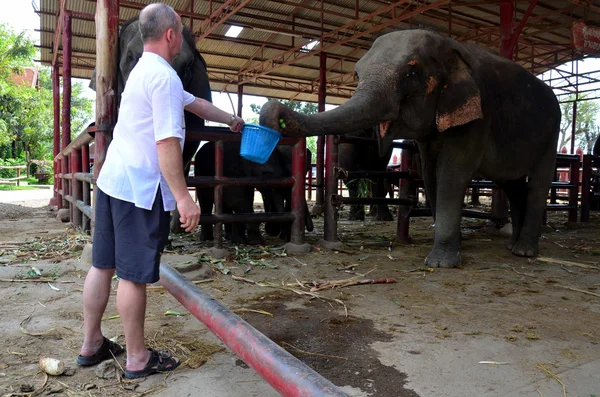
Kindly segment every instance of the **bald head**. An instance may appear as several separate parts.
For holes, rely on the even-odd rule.
[[[147,6],[140,12],[139,21],[140,32],[144,43],[151,41],[160,39],[163,34],[170,28],[176,31],[180,31],[180,24],[178,16],[173,8],[163,3],[154,3]]]

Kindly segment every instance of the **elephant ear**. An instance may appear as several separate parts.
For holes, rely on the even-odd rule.
[[[481,95],[479,89],[471,75],[471,71],[464,59],[456,49],[452,49],[449,62],[451,69],[438,99],[436,115],[436,123],[438,131],[442,132],[452,127],[463,125],[475,120],[484,118],[481,106]]]

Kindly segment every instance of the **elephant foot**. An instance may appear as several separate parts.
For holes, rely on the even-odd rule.
[[[260,234],[261,233],[248,233],[246,240],[247,245],[262,245],[265,243],[264,240]]]
[[[265,224],[265,233],[270,236],[272,237],[276,237],[280,234],[281,230],[281,225],[278,223],[272,223],[268,222],[266,223]]]
[[[425,266],[435,268],[437,267],[444,268],[452,268],[456,267],[460,265],[462,261],[459,250],[455,251],[448,251],[434,248],[430,253],[425,260]]]
[[[394,220],[392,215],[389,210],[390,209],[385,208],[383,209],[379,209],[377,212],[377,214],[375,220],[378,221],[392,221]]]
[[[242,245],[246,245],[247,243],[246,237],[242,235],[236,235],[232,234],[230,239],[233,244]]]
[[[356,213],[351,212],[348,217],[348,220],[353,221],[363,221],[365,217],[365,216],[364,212],[360,212]]]
[[[524,257],[535,257],[538,253],[538,245],[537,241],[534,243],[527,242],[520,240],[515,244],[514,244],[511,250],[514,255]]]
[[[214,240],[212,225],[208,226],[201,226],[201,231],[199,237],[199,241],[210,241]]]

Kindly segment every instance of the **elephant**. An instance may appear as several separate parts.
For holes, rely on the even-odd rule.
[[[184,89],[195,96],[212,102],[212,96],[207,71],[207,64],[196,48],[193,33],[184,25],[182,48],[180,54],[174,58],[172,65],[182,82]],[[129,75],[143,53],[143,43],[139,29],[139,22],[137,16],[125,22],[119,29],[119,45],[117,82],[118,86],[117,98],[120,99]],[[182,156],[185,176],[189,174],[190,163],[199,146],[200,141],[186,141],[184,145]],[[205,121],[195,114],[185,111],[185,129],[196,129],[204,127]],[[180,226],[178,213],[176,209],[172,214],[171,231],[177,233],[183,232]],[[95,70],[90,83],[90,88],[95,89]]]
[[[291,176],[291,149],[288,156],[288,146],[280,146],[275,149],[266,164],[259,164],[246,160],[239,155],[240,149],[240,142],[225,142],[224,147],[224,177],[261,177],[278,178]],[[253,213],[254,187],[243,187],[231,186],[223,189],[223,213]],[[257,189],[262,194],[265,212],[275,212],[280,213],[291,210],[291,188],[268,188],[262,187]],[[226,237],[235,243],[256,245],[264,243],[257,223],[226,225]],[[214,159],[215,142],[209,142],[202,146],[196,155],[194,163],[195,176],[215,176]],[[214,187],[197,188],[197,194],[202,214],[211,214],[214,202]],[[281,224],[277,222],[266,222],[265,231],[272,236],[278,236],[285,241],[289,241],[291,224]],[[200,241],[213,240],[213,225],[201,225]],[[312,230],[312,220],[306,211],[305,223],[308,230]]]
[[[377,38],[367,52],[354,66],[359,81],[355,92],[349,100],[337,108],[313,115],[301,115],[276,102],[269,102],[262,107],[259,123],[293,137],[313,135],[341,134],[358,129],[376,127],[380,153],[384,153],[395,138],[416,139],[420,151],[425,189],[431,205],[435,224],[433,248],[424,261],[429,267],[455,267],[461,263],[461,208],[465,191],[473,177],[483,177],[494,181],[505,191],[510,203],[513,231],[508,246],[514,255],[530,257],[538,254],[543,215],[555,165],[561,114],[556,96],[548,86],[517,64],[474,44],[461,43],[428,30],[417,29],[391,32]]]
[[[386,153],[381,156],[376,146],[367,146],[357,143],[340,143],[338,146],[338,164],[340,168],[350,171],[356,171],[360,170],[369,171],[386,171],[393,149],[390,145]],[[377,221],[392,221],[393,217],[389,210],[388,206],[384,204],[379,204],[372,207]],[[351,205],[348,220],[364,220],[364,205]],[[374,197],[385,197],[386,193],[386,187],[384,179],[379,179],[374,184],[372,189]],[[368,128],[349,133],[348,136],[368,138],[374,138],[374,128]],[[350,197],[358,197],[357,192],[357,184],[353,180],[346,183]]]

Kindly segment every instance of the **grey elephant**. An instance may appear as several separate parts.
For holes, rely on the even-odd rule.
[[[380,149],[383,153],[395,138],[416,139],[420,151],[425,189],[433,210],[435,225],[434,247],[425,260],[425,264],[432,267],[454,267],[461,263],[461,206],[466,189],[473,176],[483,176],[496,182],[506,193],[510,202],[513,231],[508,247],[515,255],[531,257],[537,255],[543,215],[554,169],[561,114],[557,99],[550,88],[520,66],[476,45],[461,43],[428,30],[406,30],[386,34],[375,40],[371,48],[356,64],[355,68],[359,81],[356,91],[351,99],[338,108],[314,115],[301,115],[273,101],[262,106],[260,123],[291,136],[341,134],[361,128],[377,126]],[[286,128],[280,128],[279,119],[283,119]]]
[[[358,143],[340,143],[338,146],[338,164],[340,168],[350,171],[385,171],[391,157],[393,149],[391,144],[386,152],[381,156],[376,146],[370,146]],[[375,219],[379,221],[392,221],[393,217],[386,204],[373,205],[371,215],[375,215]],[[383,197],[387,194],[385,180],[381,179],[373,181],[371,188],[373,197]],[[365,215],[364,209],[364,205],[350,205],[349,220],[363,220]],[[346,135],[351,136],[365,138],[374,138],[374,128],[368,128],[355,131]],[[346,183],[350,197],[358,197],[357,185],[357,181],[350,181]]]
[[[193,36],[188,27],[184,26],[183,31],[183,40],[181,52],[173,61],[173,67],[181,79],[184,89],[195,96],[212,102],[211,90],[208,77],[206,63],[196,48]],[[125,22],[119,29],[118,80],[118,98],[120,98],[129,75],[143,53],[143,43],[139,29],[139,22],[137,17]],[[190,163],[199,146],[200,141],[186,141],[183,150],[183,163],[186,178],[189,172]],[[185,123],[186,129],[197,129],[205,126],[205,121],[194,114],[185,111]],[[172,218],[171,231],[179,233],[183,232],[180,227],[178,211],[174,210]],[[95,72],[90,83],[90,88],[95,89]]]

